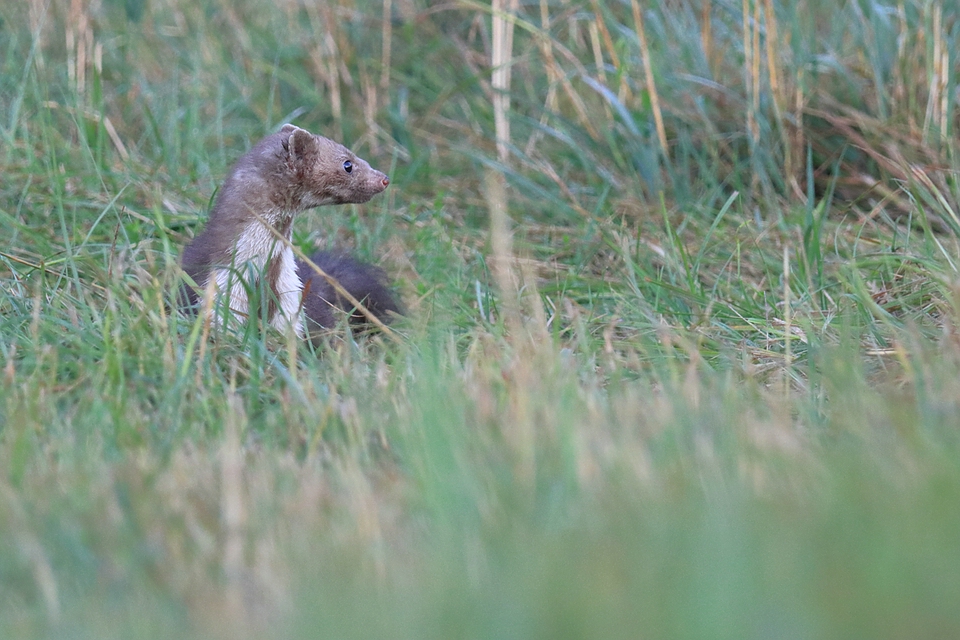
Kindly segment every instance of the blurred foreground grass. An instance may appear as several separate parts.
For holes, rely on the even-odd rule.
[[[928,1],[539,2],[502,10],[469,1],[436,5],[414,0],[307,2],[36,2],[0,8],[0,228],[7,239],[0,253],[0,637],[708,637],[954,637],[960,635],[960,292],[958,286],[957,7]],[[297,244],[350,247],[394,273],[411,313],[397,327],[401,341],[335,339],[318,354],[279,335],[250,331],[208,335],[169,308],[181,246],[196,232],[225,169],[257,138],[286,120],[345,141],[392,176],[389,192],[367,206],[310,211],[295,226]],[[489,241],[489,211],[509,211],[513,249]],[[513,47],[503,48],[503,21],[515,24]],[[491,58],[513,77],[491,76]]]

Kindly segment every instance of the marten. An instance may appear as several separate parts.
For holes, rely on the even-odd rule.
[[[252,314],[262,314],[272,326],[284,332],[290,325],[299,337],[313,337],[334,326],[347,313],[351,324],[367,326],[367,318],[326,279],[304,261],[296,259],[289,243],[294,217],[304,210],[325,205],[366,202],[387,188],[390,179],[339,143],[287,123],[278,132],[264,138],[234,164],[215,199],[206,228],[187,245],[182,256],[182,268],[198,288],[185,284],[181,296],[183,305],[196,310],[204,291],[212,279],[215,283],[213,314],[216,323],[227,305],[233,318],[243,319]],[[399,300],[387,284],[383,270],[359,261],[345,253],[319,251],[310,258],[379,320],[386,322],[401,311]],[[261,307],[250,308],[251,293],[255,293]],[[300,320],[303,309],[307,326]]]

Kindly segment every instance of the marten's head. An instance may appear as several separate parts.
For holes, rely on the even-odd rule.
[[[359,158],[343,145],[287,123],[274,136],[268,152],[280,164],[273,170],[289,179],[291,190],[287,196],[293,196],[294,204],[297,209],[305,209],[330,204],[365,203],[388,186],[389,180],[385,174],[372,168],[365,160]]]

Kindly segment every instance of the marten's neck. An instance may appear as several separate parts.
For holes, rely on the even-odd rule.
[[[298,312],[301,304],[302,283],[298,275],[294,255],[289,245],[295,211],[266,211],[258,219],[253,219],[231,229],[220,229],[226,237],[236,238],[231,244],[230,267],[212,269],[209,278],[215,279],[218,292],[228,292],[231,310],[241,317],[258,311],[249,307],[248,288],[251,283],[247,277],[251,271],[257,279],[263,302],[267,305],[266,316],[274,327],[282,331],[290,323],[298,336],[303,334]],[[219,230],[212,226],[214,233]]]
[[[338,143],[287,124],[279,132],[265,138],[240,159],[232,169],[217,197],[206,229],[184,249],[183,268],[201,288],[215,281],[218,300],[226,300],[235,317],[243,318],[264,309],[251,309],[248,291],[258,289],[265,294],[266,314],[272,326],[282,330],[291,325],[299,336],[303,334],[299,314],[303,287],[289,243],[294,216],[305,209],[329,204],[362,203],[384,190],[389,183],[387,177]],[[271,231],[272,227],[286,242],[282,241]]]

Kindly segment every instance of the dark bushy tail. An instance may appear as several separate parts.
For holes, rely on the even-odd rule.
[[[360,262],[346,253],[319,251],[309,258],[328,274],[334,278],[372,313],[383,322],[389,322],[391,313],[400,314],[401,308],[398,299],[386,283],[386,274],[376,266]],[[303,304],[308,320],[307,333],[313,333],[319,328],[333,328],[342,318],[344,313],[348,313],[351,324],[363,326],[369,322],[361,312],[355,310],[353,304],[337,293],[329,282],[303,261],[297,260],[297,267],[299,276],[304,286],[304,299]]]

